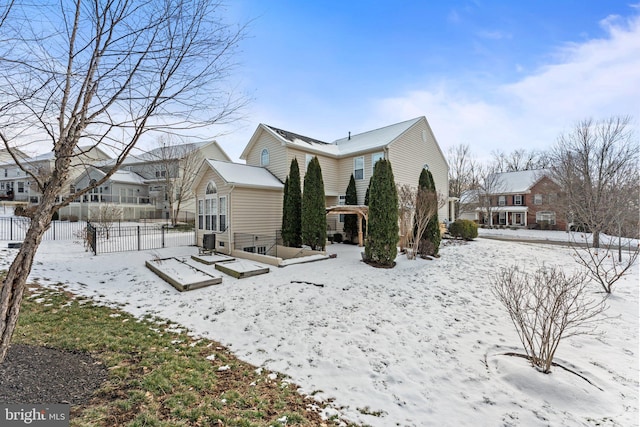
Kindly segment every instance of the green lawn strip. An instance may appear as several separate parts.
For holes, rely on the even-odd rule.
[[[159,319],[138,319],[118,309],[96,305],[91,300],[74,296],[60,289],[32,287],[25,296],[13,342],[88,352],[108,368],[109,378],[86,404],[72,407],[71,426],[211,426],[277,426],[286,415],[286,425],[317,426],[333,424],[322,421],[318,414],[307,409],[312,400],[299,394],[296,386],[281,379],[271,380],[267,370],[256,371],[256,367],[239,360],[218,343],[203,339],[195,339],[183,332],[176,332],[176,325]]]

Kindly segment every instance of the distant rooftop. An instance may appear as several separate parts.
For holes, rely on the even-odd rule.
[[[548,169],[539,169],[535,170],[528,170],[499,173],[495,174],[497,181],[496,188],[498,193],[522,193],[528,190],[538,181],[544,176],[548,175],[549,171]]]

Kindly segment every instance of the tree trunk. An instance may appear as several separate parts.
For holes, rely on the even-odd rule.
[[[35,254],[44,234],[51,222],[51,208],[37,212],[34,216],[21,247],[15,259],[11,265],[3,282],[0,297],[0,364],[4,361],[16,326],[27,279],[29,275]]]
[[[600,248],[600,231],[598,230],[594,230],[593,233],[593,242],[592,244],[593,248]]]

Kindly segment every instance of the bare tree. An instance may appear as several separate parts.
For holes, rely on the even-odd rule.
[[[493,225],[493,214],[497,207],[497,195],[504,190],[506,184],[497,171],[490,167],[484,166],[480,168],[479,175],[480,180],[477,195],[477,202],[483,216],[484,224]]]
[[[167,202],[168,201],[171,223],[174,227],[177,224],[180,212],[184,204],[194,199],[194,195],[191,188],[196,176],[198,170],[204,158],[198,149],[198,145],[193,143],[181,143],[175,140],[173,136],[169,135],[162,135],[158,140],[158,148],[152,152],[154,157],[154,164],[157,164],[160,177],[160,182],[163,184]]]
[[[123,211],[122,208],[115,204],[109,203],[101,204],[98,207],[92,208],[90,212],[90,216],[93,222],[98,224],[100,232],[105,234],[106,239],[110,238],[111,231],[115,222],[121,219]]]
[[[600,121],[588,119],[578,123],[571,131],[560,136],[552,151],[551,177],[562,187],[562,206],[567,217],[589,230],[592,234],[594,248],[600,248],[600,234],[604,232],[617,232],[629,215],[620,212],[629,212],[629,207],[639,206],[640,184],[638,180],[638,158],[640,149],[637,138],[632,131],[630,125],[630,117],[613,117]]]
[[[596,248],[591,245],[588,234],[582,233],[572,233],[572,248],[574,252],[574,258],[588,273],[591,278],[602,286],[603,290],[608,294],[612,293],[613,285],[630,270],[637,261],[640,249],[637,239],[634,239],[618,237],[618,253],[616,254],[612,246]]]
[[[411,241],[413,217],[415,208],[416,188],[407,184],[397,184],[397,189],[399,208],[399,234],[400,232],[399,248],[401,252],[405,251],[407,247],[411,247],[412,239]]]
[[[547,152],[535,150],[516,149],[507,154],[499,149],[492,152],[493,158],[493,162],[492,166],[495,171],[502,172],[510,172],[528,170],[542,169],[549,166],[549,156]]]
[[[75,195],[80,196],[108,180],[142,136],[150,132],[182,132],[232,119],[243,103],[228,92],[223,84],[232,69],[234,49],[243,36],[244,29],[230,26],[223,21],[219,4],[208,0],[193,0],[89,2],[51,1],[16,5],[3,18],[0,35],[0,112],[4,118],[0,131],[0,139],[17,165],[27,173],[42,195],[22,246],[3,281],[0,299],[0,362],[4,359],[17,321],[26,281],[37,249],[54,213],[69,202],[62,191],[71,165],[83,151],[79,149],[79,141],[88,149],[101,146],[115,154],[113,167],[104,177]],[[41,147],[50,146],[55,158],[55,167],[48,176],[42,177],[32,173],[15,153],[31,144]]]
[[[595,299],[586,295],[588,279],[585,274],[578,272],[568,276],[559,267],[541,267],[531,274],[521,271],[516,265],[509,268],[503,268],[492,278],[492,291],[507,310],[515,327],[528,359],[534,367],[545,373],[550,373],[554,356],[562,338],[584,334],[594,334],[597,323],[601,320],[600,316],[606,309],[605,299]]]
[[[423,235],[431,219],[436,215],[438,211],[446,202],[445,198],[439,193],[411,186],[407,184],[397,185],[399,209],[400,250],[410,249],[406,251],[408,259],[415,259],[418,252],[418,246]]]
[[[477,175],[479,171],[479,165],[472,155],[468,145],[461,144],[450,148],[448,152],[449,176],[449,195],[458,199],[455,203],[455,219],[457,219],[464,208],[464,193],[478,188],[479,181]]]

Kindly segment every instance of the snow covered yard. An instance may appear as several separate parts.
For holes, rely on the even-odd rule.
[[[103,302],[121,304],[125,310],[140,315],[149,313],[174,320],[194,333],[223,342],[241,359],[284,373],[317,399],[332,399],[336,412],[349,419],[374,426],[477,425],[495,426],[584,425],[627,426],[638,425],[638,319],[639,267],[616,285],[606,314],[611,318],[601,323],[602,337],[573,337],[561,343],[555,361],[588,377],[594,385],[557,367],[549,376],[534,371],[524,359],[499,355],[507,351],[523,351],[507,314],[490,290],[490,276],[500,268],[516,264],[531,270],[543,264],[564,266],[568,272],[576,268],[569,248],[552,245],[498,241],[480,238],[475,242],[442,247],[440,260],[409,260],[399,255],[395,269],[379,270],[360,262],[360,248],[336,243],[326,249],[338,258],[270,270],[269,274],[239,280],[225,276],[221,285],[180,293],[143,266],[145,261],[154,257],[188,256],[198,251],[188,247],[93,256],[71,242],[42,242],[30,279],[46,284],[64,283],[69,290]],[[2,249],[0,268],[6,268],[16,250]],[[600,288],[594,284],[592,291],[599,295]]]

